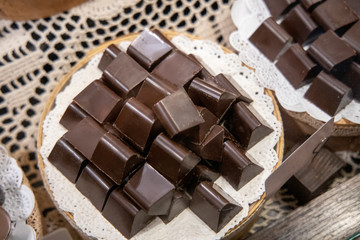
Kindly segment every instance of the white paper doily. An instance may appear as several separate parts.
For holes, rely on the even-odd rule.
[[[234,4],[231,10],[232,19],[238,30],[234,32],[230,35],[230,43],[235,49],[239,51],[239,56],[242,61],[248,65],[255,68],[257,77],[261,85],[276,92],[276,96],[279,102],[285,109],[296,112],[306,112],[315,119],[326,122],[331,118],[329,115],[307,100],[303,96],[311,84],[306,85],[301,88],[296,90],[277,69],[274,63],[270,62],[259,50],[248,41],[248,39],[264,20],[271,16],[263,0],[237,0]],[[343,118],[351,121],[360,125],[360,102],[355,100],[354,100],[335,116],[335,122]]]
[[[230,75],[241,85],[254,100],[252,104],[275,131],[252,148],[247,153],[256,159],[265,170],[239,191],[235,191],[222,177],[215,182],[234,198],[244,209],[218,233],[214,232],[194,214],[188,208],[166,226],[158,217],[132,238],[137,240],[144,239],[166,239],[170,236],[175,239],[218,239],[248,215],[249,205],[260,198],[264,191],[264,182],[279,159],[274,148],[281,136],[281,124],[273,114],[274,107],[271,98],[264,94],[264,88],[258,85],[253,71],[243,67],[238,56],[234,54],[227,54],[215,43],[210,41],[190,40],[182,35],[172,39],[173,44],[186,53],[191,53],[201,58],[202,62],[215,74],[222,73]],[[54,108],[47,116],[43,123],[43,142],[40,151],[44,164],[44,173],[55,200],[61,209],[72,213],[77,226],[86,234],[101,239],[125,239],[76,188],[73,184],[69,181],[49,162],[47,158],[56,142],[66,131],[59,123],[61,116],[74,97],[93,80],[101,76],[101,72],[97,67],[102,54],[98,54],[83,68],[74,74],[69,85],[57,95]],[[118,46],[123,50],[127,48],[130,42],[123,42]]]
[[[0,145],[0,185],[4,192],[5,196],[5,201],[2,206],[8,213],[12,222],[12,228],[9,237],[10,240],[35,240],[36,238],[35,231],[28,225],[26,225],[26,219],[29,217],[33,210],[35,205],[35,199],[33,194],[31,190],[26,186],[22,184],[23,177],[23,173],[17,164],[16,160],[10,157],[4,147]]]

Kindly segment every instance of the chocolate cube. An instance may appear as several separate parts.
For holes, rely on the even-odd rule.
[[[174,193],[169,212],[167,215],[163,215],[159,216],[162,221],[166,224],[173,220],[176,217],[184,210],[189,206],[190,202],[190,197],[185,193],[181,191],[177,190]]]
[[[124,192],[136,203],[149,215],[168,215],[174,191],[174,186],[163,176],[150,165],[145,163],[143,167],[138,171],[131,178],[124,187]]]
[[[110,44],[105,50],[99,63],[98,68],[102,71],[104,71],[107,67],[117,56],[121,51],[120,49],[113,44]]]
[[[272,16],[276,19],[277,19],[291,8],[295,3],[296,5],[297,0],[264,0],[264,1],[268,8]]]
[[[67,108],[62,116],[60,120],[60,124],[66,128],[68,130],[70,129],[87,116],[89,115],[74,102],[72,102]]]
[[[349,69],[342,79],[342,82],[352,89],[353,94],[356,99],[360,100],[360,64],[353,62],[352,62]]]
[[[215,124],[217,124],[219,120],[214,114],[210,112],[207,108],[199,106],[196,106],[199,112],[204,120],[204,123],[202,123],[195,129],[190,133],[188,137],[188,141],[196,143],[201,143],[208,135]]]
[[[183,185],[183,186],[190,195],[193,195],[195,189],[197,185],[204,181],[213,182],[214,182],[219,178],[220,174],[220,173],[212,169],[201,163],[200,163],[188,174],[184,180]]]
[[[351,27],[343,36],[342,39],[348,44],[355,50],[356,50],[359,55],[360,53],[360,21],[359,21]]]

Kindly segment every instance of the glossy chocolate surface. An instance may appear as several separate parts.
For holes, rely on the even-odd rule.
[[[313,80],[312,84],[306,93],[304,97],[317,106],[325,112],[331,116],[333,116],[346,106],[351,100],[352,93],[350,88],[332,76],[325,73],[326,72],[322,72]]]
[[[8,236],[10,232],[11,228],[11,220],[9,215],[1,206],[0,209],[0,239],[7,239]]]
[[[108,46],[104,52],[100,61],[98,67],[101,71],[104,71],[107,67],[117,56],[121,51],[120,49],[113,44],[112,44]]]
[[[149,73],[134,60],[129,56],[126,53],[120,52],[116,58],[112,61],[104,71],[103,76],[104,82],[108,84],[111,89],[115,92],[121,96],[119,97],[125,98],[135,96],[138,92],[140,88],[141,84],[149,74]]]
[[[342,82],[352,89],[353,95],[357,100],[360,100],[360,64],[353,62],[350,65],[349,69],[342,79]]]
[[[145,163],[143,167],[134,174],[124,187],[124,192],[136,203],[149,215],[164,215],[168,214],[173,196],[174,192],[174,185],[172,184],[149,164]]]
[[[194,103],[205,107],[211,111],[215,115],[220,119],[224,115],[236,98],[237,97],[233,94],[215,86],[199,78],[195,78],[191,83],[188,89],[188,93],[190,97]]]
[[[185,91],[181,89],[164,98],[156,104],[154,105],[153,110],[161,123],[171,138],[177,135],[185,132],[199,125],[204,122],[204,120],[198,111],[196,107]]]
[[[326,30],[332,30],[339,34],[343,32],[354,23],[359,19],[350,8],[346,5],[344,1],[340,0],[327,0],[316,7],[313,11],[311,16],[313,17],[316,22]]]
[[[302,47],[298,44],[294,44],[282,55],[280,56],[276,65],[278,69],[287,79],[292,85],[296,89],[300,87],[309,82],[312,78],[316,76],[320,70],[317,66],[306,54]]]
[[[320,30],[318,25],[313,21],[309,14],[305,11],[301,5],[297,5],[289,11],[289,12],[281,23],[280,26],[284,28],[294,39],[298,43],[302,44],[311,37],[309,36],[317,34],[316,33],[316,32],[320,33],[319,30]]]
[[[290,8],[295,4],[297,0],[264,0],[264,1],[268,8],[272,16],[277,19],[282,15]]]
[[[311,12],[317,5],[324,1],[325,0],[300,0],[300,2],[304,7],[306,9]]]
[[[82,120],[66,133],[64,134],[64,138],[88,159],[91,159],[94,151],[100,139],[106,132],[95,120],[88,116]]]
[[[199,184],[196,188],[192,199],[190,203],[190,209],[201,219],[213,230],[217,232],[231,220],[242,208],[228,195],[219,187],[215,184],[206,181]]]
[[[360,53],[360,21],[359,21],[353,25],[343,36],[342,39],[348,44],[355,50],[356,50],[359,55]]]
[[[116,186],[114,182],[102,172],[91,163],[89,163],[83,170],[78,179],[76,183],[76,187],[85,197],[89,199],[92,204],[100,211],[102,211],[108,195],[112,189]]]
[[[189,150],[178,143],[170,139],[162,132],[154,141],[151,146],[149,153],[146,159],[146,163],[147,162],[172,183],[177,186],[189,172],[199,163],[201,159]]]
[[[201,124],[188,135],[188,141],[196,143],[201,143],[207,137],[214,125],[218,123],[219,119],[205,107],[197,106],[198,111],[204,120],[204,123]]]
[[[174,51],[169,55],[152,71],[152,75],[170,82],[178,87],[182,87],[188,84],[203,68],[200,64],[193,60],[183,53],[179,51]]]
[[[355,14],[357,14],[358,17],[360,17],[360,1],[356,0],[344,0],[347,5],[353,10]]]
[[[160,132],[162,128],[155,115],[152,110],[134,98],[131,98],[126,101],[120,113],[114,123],[115,128],[137,149],[142,152],[147,148],[149,142],[153,140]]]
[[[169,82],[150,75],[150,76],[146,78],[141,87],[136,97],[136,99],[151,109],[155,103],[156,104],[159,101],[163,99],[164,97],[168,96],[177,90],[176,86]]]
[[[74,102],[90,115],[101,124],[105,122],[113,121],[116,117],[121,109],[122,99],[110,89],[106,86],[99,80],[95,80],[83,90],[74,98]],[[96,101],[92,100],[96,99]]]
[[[204,164],[203,163],[199,163],[185,178],[183,186],[190,195],[193,195],[194,191],[198,184],[199,184],[204,181],[213,182],[214,182],[219,178],[220,174],[220,173],[210,168]]]
[[[63,137],[57,141],[50,154],[48,160],[57,168],[61,171],[61,173],[73,183],[76,183],[78,177],[83,169],[89,162],[82,154],[78,151]]]
[[[127,238],[131,238],[133,236],[147,225],[150,221],[154,219],[154,216],[149,216],[135,203],[119,188],[115,188],[111,193],[104,207],[102,214],[113,226],[121,232],[121,234]]]
[[[66,128],[68,130],[70,129],[87,116],[89,115],[83,110],[74,102],[72,102],[67,108],[64,113],[60,120],[60,124]]]
[[[232,134],[241,145],[244,149],[249,149],[273,131],[266,122],[254,108],[247,104],[242,102],[237,102],[231,109],[226,117],[225,122],[226,127]]]
[[[327,71],[337,72],[344,71],[345,65],[355,56],[356,52],[348,45],[333,32],[334,31],[329,30],[312,43],[307,51],[307,53]]]
[[[95,149],[91,162],[98,168],[114,181],[116,184],[121,185],[125,178],[127,178],[131,172],[135,170],[138,166],[144,162],[143,158],[129,146],[121,140],[109,133],[107,133],[101,137],[101,138]]]
[[[159,216],[162,221],[166,224],[173,220],[176,217],[184,210],[189,206],[190,202],[190,197],[185,193],[181,191],[177,190],[174,193],[169,212],[167,215],[163,215]]]
[[[146,28],[145,30],[141,32],[137,38],[131,43],[127,50],[127,54],[137,61],[140,65],[144,67],[145,69],[150,70],[155,66],[172,50],[172,46],[171,46],[156,34]]]
[[[254,46],[258,48],[260,52],[264,54],[270,61],[274,61],[277,57],[286,47],[292,40],[292,37],[283,29],[278,25],[272,17],[270,17],[263,22],[260,26],[253,34],[249,39],[249,40]],[[269,0],[272,1],[274,0]]]
[[[255,162],[245,155],[245,152],[237,146],[234,142],[230,141],[226,141],[224,144],[223,160],[222,160],[220,173],[230,184],[235,190],[238,190],[263,171],[263,168],[255,163]]]

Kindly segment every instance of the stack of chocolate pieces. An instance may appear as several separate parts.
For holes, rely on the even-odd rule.
[[[264,21],[249,39],[270,61],[274,61],[278,69],[296,90],[312,81],[312,84],[306,93],[304,97],[317,106],[329,115],[334,116],[348,104],[354,98],[360,101],[360,23],[359,19],[360,13],[359,0],[282,0],[277,1],[269,0],[264,0],[272,16]]]
[[[188,56],[180,51],[158,31],[145,30],[133,41],[125,53],[113,45],[108,46],[98,66],[103,72],[101,79],[95,80],[76,96],[63,115],[60,122],[68,131],[58,140],[48,158],[76,187],[125,237],[130,238],[157,216],[166,224],[188,207],[213,230],[217,232],[224,226],[242,209],[239,204],[214,183],[221,174],[237,191],[264,169],[244,153],[267,135],[273,131],[251,105],[251,100],[239,86],[234,86],[228,78],[223,75],[212,76],[194,56]]]

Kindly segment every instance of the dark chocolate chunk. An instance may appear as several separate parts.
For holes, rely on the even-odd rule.
[[[128,141],[137,149],[142,152],[145,151],[150,141],[152,141],[161,131],[161,126],[152,110],[134,98],[131,98],[127,100],[114,123],[115,128],[119,130]]]
[[[185,86],[202,70],[202,66],[198,63],[193,60],[183,53],[179,51],[174,51],[169,55],[152,71],[152,75],[170,82],[176,86],[181,87]]]
[[[292,38],[289,34],[276,23],[274,19],[270,17],[263,22],[252,35],[249,39],[250,42],[259,49],[259,51],[267,57],[271,61],[273,61],[291,44]]]
[[[185,134],[190,130],[204,122],[204,120],[198,111],[196,107],[187,94],[183,89],[181,89],[164,98],[154,105],[153,110],[161,123],[171,138],[172,138],[179,134]]]
[[[229,112],[229,116],[226,116],[225,123],[226,128],[231,132],[236,139],[245,149],[249,149],[268,135],[273,131],[267,124],[265,120],[261,116],[252,106],[242,102],[239,102],[234,105]]]
[[[220,126],[219,125],[215,125],[210,131],[210,133],[206,136],[202,142],[198,144],[189,142],[188,141],[187,145],[190,149],[202,158],[208,160],[216,161],[217,162],[221,162],[222,158],[223,146],[225,135],[224,129]]]
[[[310,12],[317,6],[322,2],[325,0],[300,0],[301,4],[305,7],[304,8]]]
[[[90,116],[86,117],[78,123],[66,133],[64,134],[64,138],[71,144],[88,159],[91,159],[94,151],[100,139],[106,132],[95,120],[94,121]]]
[[[356,50],[359,55],[360,53],[360,21],[359,21],[351,27],[343,36],[342,39],[347,43],[355,50]]]
[[[328,114],[332,116],[336,115],[339,111],[343,109],[349,102],[350,104],[352,94],[351,89],[341,82],[332,76],[323,72],[322,72],[313,80],[312,84],[306,93],[304,97]]]
[[[120,188],[115,188],[111,193],[104,207],[102,214],[113,226],[121,232],[121,234],[127,238],[130,238],[145,227],[150,221],[154,219],[154,216],[149,216],[136,204],[127,196],[124,193]]]
[[[128,177],[131,172],[142,163],[144,162],[144,159],[140,156],[130,147],[122,141],[110,133],[106,133],[106,134],[102,136],[94,152],[91,162],[109,177],[113,180],[116,184],[121,185],[125,178]]]
[[[145,105],[150,108],[159,101],[165,97],[171,94],[177,90],[178,89],[174,85],[167,81],[160,79],[157,78],[151,75],[150,76],[146,78],[141,87],[136,97],[136,99]]]
[[[117,56],[121,51],[120,49],[113,44],[110,44],[105,50],[99,63],[98,68],[102,71],[104,71],[107,67]]]
[[[199,78],[195,78],[191,83],[188,89],[189,96],[193,101],[196,104],[204,106],[208,109],[219,118],[222,118],[231,105],[236,99],[236,96],[233,94],[215,86]]]
[[[317,66],[306,54],[302,47],[298,44],[294,44],[282,55],[279,58],[276,66],[279,70],[287,79],[295,89],[297,89],[304,85],[314,78],[318,74],[320,70]]]
[[[241,188],[259,174],[263,171],[263,168],[255,163],[253,160],[246,156],[244,151],[238,147],[237,147],[235,143],[231,141],[226,141],[224,144],[223,156],[223,160],[222,160],[220,172],[222,176],[226,179],[235,190],[239,190]]]
[[[203,66],[203,67],[199,73],[198,72],[198,76],[202,79],[212,78],[213,76],[206,68],[202,62],[194,55],[192,54],[190,54],[187,56],[199,64]]]
[[[136,203],[149,215],[167,215],[169,211],[174,191],[174,186],[163,176],[150,165],[145,163],[143,167],[138,171],[135,174],[127,183],[124,187],[124,192]]]
[[[358,17],[360,17],[360,1],[356,0],[344,0],[345,2]]]
[[[168,138],[165,134],[161,133],[154,141],[152,144],[148,155],[146,161],[155,168],[155,169],[172,183],[177,186],[187,174],[199,163],[201,159],[189,150],[178,143]]]
[[[157,29],[152,29],[152,31],[151,29],[152,33],[156,34],[157,36],[158,37],[163,41],[169,45],[174,49],[176,49],[176,46],[167,38]]]
[[[242,208],[234,200],[219,187],[215,184],[208,182],[201,182],[196,188],[194,194],[190,203],[190,209],[213,230],[216,232],[220,231],[235,215],[239,213]]]
[[[184,210],[189,206],[190,202],[190,197],[185,193],[181,191],[177,190],[174,193],[169,212],[167,215],[163,215],[159,216],[162,221],[166,224],[173,220],[176,217]]]
[[[11,228],[11,220],[9,215],[1,206],[0,209],[0,239],[7,239],[8,236],[10,232]]]
[[[313,21],[309,14],[305,11],[301,5],[298,5],[292,9],[285,17],[283,21],[281,22],[280,26],[284,28],[294,39],[296,41],[301,44],[305,43],[314,39],[320,33],[320,29],[318,25]]]
[[[295,4],[296,4],[297,0],[275,0],[277,1],[271,0],[264,0],[264,1],[268,8],[272,16],[276,19],[277,19],[286,12]]]
[[[48,158],[49,161],[67,178],[73,183],[76,183],[77,180],[84,167],[90,162],[68,142],[62,136],[57,142],[53,148]]]
[[[89,115],[74,102],[72,102],[67,108],[65,112],[60,120],[60,124],[61,124],[68,130],[70,129],[87,116]]]
[[[292,192],[301,203],[305,203],[309,201],[324,192],[327,188],[331,182],[331,180],[338,171],[345,166],[345,162],[344,162],[338,157],[327,149],[323,147],[319,152],[309,164],[304,167],[299,171],[286,183],[286,187]]]
[[[78,179],[76,183],[76,187],[85,197],[89,199],[92,204],[100,211],[102,211],[107,198],[111,190],[116,186],[114,182],[102,172],[91,163],[89,163],[83,170]]]
[[[111,86],[111,89],[121,96],[122,98],[126,98],[136,96],[140,88],[141,84],[149,74],[145,69],[141,67],[138,63],[125,53],[120,52],[116,58],[112,61],[104,71],[103,78],[104,82]]]
[[[190,133],[187,139],[188,141],[196,143],[201,143],[205,138],[210,133],[213,126],[219,122],[219,119],[205,107],[197,106],[198,111],[204,119],[204,123],[201,124],[195,129]]]
[[[122,99],[110,89],[104,85],[101,81],[95,80],[83,90],[74,98],[74,102],[90,115],[101,124],[105,122],[112,122],[116,117],[121,109]]]
[[[329,30],[312,43],[307,51],[308,54],[326,70],[335,74],[346,71],[346,65],[348,65],[349,61],[355,56],[356,52],[341,39],[331,30]]]
[[[63,228],[59,228],[52,232],[45,235],[44,237],[40,238],[40,240],[73,240],[73,239],[69,232],[66,228],[62,227]]]
[[[190,195],[193,195],[195,189],[197,185],[204,181],[214,182],[219,178],[220,174],[220,173],[210,168],[203,164],[198,164],[186,177],[183,182],[183,186]]]
[[[353,62],[350,65],[349,69],[342,79],[342,82],[352,89],[353,94],[356,99],[360,100],[360,64]]]
[[[147,29],[145,29],[138,35],[136,39],[132,41],[127,50],[127,54],[137,61],[141,66],[148,70],[150,70],[155,66],[172,50],[172,46],[165,42],[156,34]]]
[[[312,13],[312,16],[316,22],[326,30],[332,30],[341,35],[344,32],[354,23],[359,19],[351,9],[347,6],[343,0],[327,0],[315,8]]]

